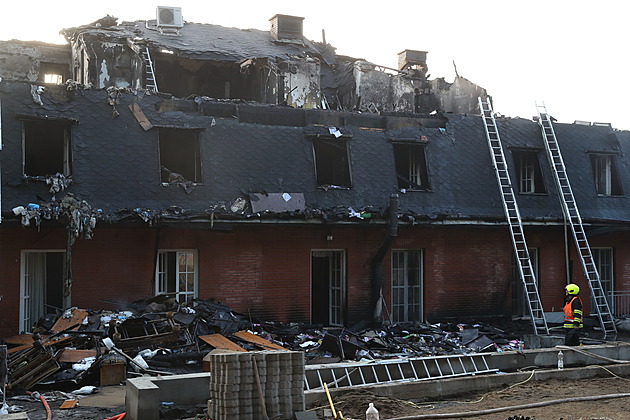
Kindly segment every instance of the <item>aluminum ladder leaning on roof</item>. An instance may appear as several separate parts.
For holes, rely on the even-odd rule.
[[[488,98],[484,101],[479,97],[479,105],[489,147],[499,187],[505,213],[509,226],[518,272],[524,288],[524,292],[535,335],[541,333],[545,334],[549,333],[539,293],[535,273],[531,261],[520,214],[510,177],[497,126],[491,104]]]
[[[559,196],[565,217],[570,224],[573,237],[580,259],[584,273],[588,281],[600,325],[605,337],[616,336],[617,332],[613,316],[606,298],[587,238],[579,211],[571,188],[553,126],[545,105],[536,104],[542,135],[549,160],[558,190]]]
[[[148,47],[146,47],[142,54],[143,54],[143,58],[145,63],[145,85],[146,89],[154,92],[158,92],[158,88],[156,79],[155,74],[154,65],[150,55],[150,51]]]

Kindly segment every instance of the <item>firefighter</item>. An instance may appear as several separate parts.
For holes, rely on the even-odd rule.
[[[575,284],[569,284],[565,286],[566,296],[565,295],[564,317],[564,327],[566,330],[565,345],[570,346],[579,346],[580,344],[579,332],[583,327],[583,306],[582,301],[579,296],[580,288]]]

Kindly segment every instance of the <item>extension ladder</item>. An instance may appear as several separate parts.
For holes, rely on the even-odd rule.
[[[143,52],[143,56],[145,64],[145,76],[146,80],[145,85],[147,90],[150,90],[154,92],[158,92],[157,82],[155,78],[155,72],[153,63],[151,57],[149,48],[147,47]]]
[[[411,382],[498,372],[498,369],[491,369],[488,365],[486,358],[492,353],[479,353],[467,355],[456,355],[400,359],[390,359],[366,362],[313,365],[306,365],[304,385],[306,391],[323,390],[325,384],[330,388],[358,387],[397,382]]]
[[[549,332],[538,290],[536,276],[531,261],[525,237],[520,214],[510,177],[497,126],[490,100],[483,101],[480,96],[478,99],[490,151],[499,187],[505,213],[509,226],[518,272],[524,288],[524,293],[531,318],[535,335],[539,333],[548,334]]]
[[[606,298],[588,241],[571,187],[552,123],[545,106],[536,104],[541,130],[550,164],[552,168],[564,214],[570,225],[573,237],[580,259],[584,273],[588,281],[598,319],[605,338],[611,335],[616,337],[617,331],[613,316]]]

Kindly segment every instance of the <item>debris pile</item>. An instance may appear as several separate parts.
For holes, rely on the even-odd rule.
[[[171,293],[128,304],[122,311],[94,311],[72,307],[61,314],[48,314],[37,321],[32,333],[5,338],[9,372],[7,386],[10,390],[26,390],[54,385],[55,389],[74,389],[81,386],[121,384],[128,376],[147,374],[162,375],[198,372],[206,369],[205,358],[213,349],[243,352],[265,350],[287,350],[304,352],[307,364],[458,354],[494,351],[521,351],[524,345],[519,336],[505,331],[517,331],[524,326],[510,325],[504,329],[479,323],[453,324],[398,323],[374,328],[363,322],[349,328],[327,327],[320,325],[255,321],[233,311],[229,307],[211,299],[195,299],[181,305]]]

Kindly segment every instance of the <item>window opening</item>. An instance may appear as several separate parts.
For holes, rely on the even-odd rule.
[[[591,160],[594,174],[594,178],[597,194],[605,196],[616,196],[623,195],[616,162],[613,155],[599,154],[591,154]]]
[[[197,130],[189,130],[165,128],[160,128],[158,133],[159,139],[160,164],[162,169],[161,174],[161,182],[165,183],[190,181],[196,183],[201,183],[201,162],[200,153],[199,134]]]
[[[613,248],[592,248],[593,261],[600,277],[600,281],[602,289],[612,313],[615,313],[614,303],[614,299],[611,298],[614,291],[613,255]],[[594,300],[591,295],[591,307],[595,307]]]
[[[38,120],[29,120],[23,122],[24,136],[24,155],[23,159],[24,165],[24,174],[28,176],[40,176],[53,175],[60,173],[66,176],[71,175],[71,153],[70,126],[68,122],[64,121]]]
[[[347,142],[344,140],[334,139],[314,139],[313,143],[315,158],[317,182],[318,186],[337,186],[351,188],[351,182]]]
[[[544,184],[538,155],[538,151],[533,151],[513,150],[512,153],[518,179],[518,184],[519,192],[525,194],[544,193],[546,192]]]
[[[68,67],[65,65],[53,63],[40,62],[39,81],[48,84],[54,84],[59,85],[64,83],[64,80],[68,71]]]
[[[63,83],[63,76],[59,74],[45,74],[44,77],[44,83],[53,84],[59,85]]]
[[[423,304],[422,300],[423,290],[423,254],[421,250],[392,251],[392,310],[393,322],[423,321]]]
[[[426,159],[426,150],[424,145],[410,144],[394,144],[394,155],[395,159],[397,180],[399,189],[425,191],[430,190],[429,176]]]
[[[311,260],[311,282],[312,286],[311,295],[311,315],[312,322],[325,325],[343,325],[345,318],[346,296],[346,278],[345,255],[345,251],[312,251]],[[329,303],[327,305],[323,304],[325,302]]]
[[[156,294],[174,294],[178,302],[182,303],[190,301],[197,296],[197,285],[198,281],[196,252],[187,250],[171,251],[162,250],[158,254],[155,277],[156,281]]]

